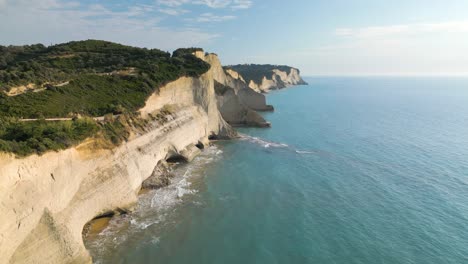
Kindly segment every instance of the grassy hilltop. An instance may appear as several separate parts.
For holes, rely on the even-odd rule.
[[[93,116],[101,116],[108,113],[119,111],[123,108],[130,110],[135,110],[143,106],[146,99],[160,85],[177,79],[182,76],[198,76],[206,72],[210,66],[190,53],[193,49],[179,49],[173,55],[156,49],[147,49],[131,47],[104,41],[89,40],[63,44],[47,47],[41,45],[0,47],[0,116],[9,116],[26,118],[49,117],[65,117],[73,113],[77,113]],[[19,86],[35,87],[28,92],[13,97],[6,94]]]
[[[21,156],[66,148],[78,143],[88,137],[100,134],[114,144],[120,143],[128,134],[126,127],[140,122],[133,112],[143,106],[147,98],[160,86],[183,76],[197,77],[209,70],[210,65],[192,55],[196,48],[176,50],[172,55],[159,50],[131,47],[104,41],[89,40],[66,43],[48,47],[38,44],[37,45],[0,47],[0,151],[16,153]],[[30,122],[20,122],[20,118],[51,118],[75,116],[79,114],[85,118],[70,121],[48,122],[41,120]],[[93,117],[125,113],[112,122],[97,122],[88,117]]]

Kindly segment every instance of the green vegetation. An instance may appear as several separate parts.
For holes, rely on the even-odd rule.
[[[173,54],[174,57],[181,57],[185,55],[192,54],[196,52],[203,51],[203,49],[201,48],[192,47],[190,48],[180,48],[174,51]]]
[[[30,92],[16,96],[10,97],[0,92],[0,113],[10,116],[27,118],[54,117],[66,117],[76,113],[92,116],[102,116],[108,113],[118,114],[122,108],[135,110],[143,106],[146,99],[154,90],[153,83],[134,76],[100,76],[87,74],[82,76],[78,76],[67,85],[60,87],[51,87],[44,91],[35,93]]]
[[[72,113],[77,113],[93,116],[97,116],[113,112],[118,106],[133,111],[143,106],[146,98],[160,86],[166,83],[177,79],[182,76],[191,76],[196,77],[206,72],[210,65],[192,55],[191,51],[202,50],[194,48],[176,50],[172,56],[168,53],[155,49],[147,49],[131,47],[104,41],[89,40],[85,41],[74,42],[48,47],[41,45],[0,47],[0,116],[8,116],[25,118],[48,117],[65,117]],[[33,84],[38,88],[45,88],[45,90],[37,93],[29,92],[15,96],[8,96],[4,94],[16,86]],[[70,82],[63,86],[57,84]]]
[[[291,71],[292,67],[281,65],[272,65],[268,64],[264,65],[252,64],[243,64],[241,65],[234,65],[223,67],[226,69],[231,69],[241,74],[244,79],[248,84],[252,79],[256,84],[261,84],[263,77],[267,77],[267,78],[271,79],[273,75],[273,70],[276,69],[283,71],[289,74]]]
[[[141,119],[137,113],[125,113],[118,116],[106,115],[104,121],[96,121],[91,118],[76,118],[70,121],[47,121],[43,119],[36,121],[23,122],[10,118],[0,118],[0,152],[9,152],[14,153],[20,157],[32,154],[42,154],[50,150],[56,151],[69,148],[80,143],[87,138],[93,138],[95,143],[101,148],[112,148],[129,139],[131,129],[132,131],[144,131],[148,120]]]
[[[20,122],[10,119],[2,119],[0,122],[0,151],[7,152],[11,152],[21,156],[29,155],[34,153],[41,154],[48,150],[58,150],[67,148],[95,134],[100,129],[93,119],[82,119],[71,121],[49,122],[44,121],[24,122]]]
[[[94,40],[87,40],[46,47],[40,44],[27,46],[0,46],[0,152],[9,152],[24,156],[36,153],[41,154],[47,151],[65,149],[77,144],[89,137],[93,137],[98,141],[105,142],[100,146],[109,147],[117,145],[128,138],[131,129],[143,129],[146,121],[141,119],[134,112],[143,106],[147,98],[161,86],[184,76],[198,77],[209,70],[210,65],[194,56],[192,52],[202,50],[197,48],[180,49],[171,54],[155,49],[136,48],[109,42]],[[78,114],[85,116],[106,116],[106,122],[97,122],[90,118],[82,118],[71,121],[61,121],[55,122],[45,121],[43,118],[72,117]],[[20,118],[39,118],[37,122],[20,122]],[[18,86],[29,86],[25,91],[18,91]],[[15,91],[20,94],[13,96],[8,93]],[[115,119],[111,114],[122,114]]]

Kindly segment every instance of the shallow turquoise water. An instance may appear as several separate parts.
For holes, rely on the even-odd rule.
[[[267,99],[277,110],[264,116],[273,123],[272,129],[242,129],[245,139],[223,143],[210,149],[193,164],[180,166],[177,170],[179,176],[174,187],[146,194],[135,214],[114,219],[110,227],[97,237],[86,243],[99,263],[366,263],[413,264],[468,263],[468,79],[421,78],[310,78],[308,86],[302,86],[271,93]]]

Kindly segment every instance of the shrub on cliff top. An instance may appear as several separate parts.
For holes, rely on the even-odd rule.
[[[15,120],[5,120],[1,120],[0,131],[0,151],[14,153],[20,156],[24,156],[35,153],[41,154],[48,150],[58,150],[67,148],[89,137],[98,131],[98,125],[91,119],[80,119],[73,121],[47,122],[43,120],[32,122],[19,122]]]
[[[135,113],[129,113],[127,112],[116,117],[108,116],[107,120],[98,122],[88,117],[76,119],[69,121],[51,121],[41,120],[29,122],[22,122],[16,119],[8,118],[0,118],[0,152],[13,153],[20,157],[27,156],[33,154],[42,154],[51,150],[56,151],[68,148],[77,145],[87,138],[92,138],[96,146],[100,148],[112,148],[127,140],[132,129],[136,131],[144,131],[147,120],[142,119]]]

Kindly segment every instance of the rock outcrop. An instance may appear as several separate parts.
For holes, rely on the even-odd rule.
[[[236,126],[247,126],[268,127],[271,125],[259,114],[255,111],[261,110],[265,111],[273,108],[270,106],[266,105],[266,101],[265,96],[252,90],[237,79],[232,78],[231,75],[227,75],[222,66],[216,54],[206,54],[199,52],[195,55],[212,65],[210,71],[215,82],[215,89],[219,110],[225,120],[230,124]],[[245,98],[252,95],[251,99]]]
[[[220,83],[216,82],[215,87],[216,95],[217,93],[218,106],[223,117],[228,123],[234,126],[248,126],[265,127],[269,127],[270,123],[266,122],[264,118],[256,112],[246,106],[240,101],[240,97],[236,94],[234,89],[228,86],[226,86]]]
[[[167,186],[171,183],[171,177],[172,179],[175,175],[171,173],[169,166],[167,162],[162,160],[158,163],[153,172],[151,176],[144,181],[143,181],[142,185],[142,189],[158,189]]]

